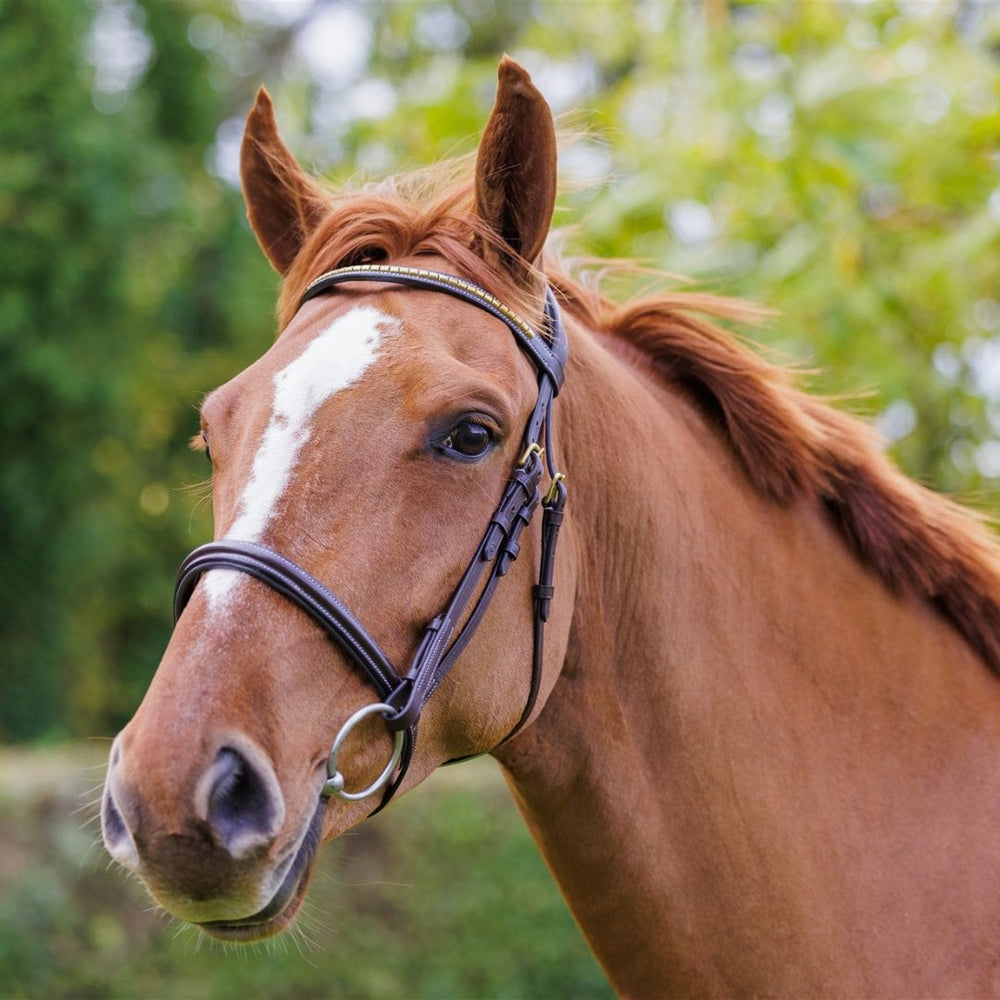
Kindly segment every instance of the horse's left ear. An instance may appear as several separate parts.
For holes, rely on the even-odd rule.
[[[533,264],[540,254],[550,227],[556,197],[556,135],[552,115],[548,105],[523,68],[510,58],[504,57],[499,66],[496,101],[479,145],[475,176],[475,211],[502,239],[513,252],[498,262],[521,278],[525,263]],[[495,256],[495,250],[484,248],[487,257]]]
[[[326,199],[321,190],[301,168],[279,135],[271,100],[266,90],[261,88],[247,120],[240,155],[240,171],[248,218],[261,247],[276,270],[283,275],[287,272],[307,237],[317,226],[327,210]]]

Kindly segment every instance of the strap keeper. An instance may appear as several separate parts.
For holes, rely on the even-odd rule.
[[[507,543],[498,559],[496,572],[498,576],[505,576],[521,550],[517,539],[511,538]]]
[[[403,679],[385,702],[394,709],[393,714],[385,714],[384,719],[389,731],[395,733],[408,729],[415,725],[419,717],[422,706],[417,703],[413,697],[415,684],[412,678],[407,677]]]
[[[563,521],[567,494],[564,475],[558,472],[553,478],[550,489],[543,503],[542,526],[542,548],[538,581],[534,589],[537,617],[542,622],[548,621],[554,592],[553,580],[555,564],[555,553],[559,530]]]

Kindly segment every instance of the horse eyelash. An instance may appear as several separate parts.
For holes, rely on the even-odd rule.
[[[198,433],[192,436],[189,442],[189,446],[192,450],[205,453],[211,461],[211,457],[207,438],[203,431],[199,431]]]

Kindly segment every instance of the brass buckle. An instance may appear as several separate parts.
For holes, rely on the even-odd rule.
[[[524,468],[533,454],[538,456],[540,462],[544,455],[544,448],[537,442],[532,442],[525,450],[518,462],[519,467]]]
[[[543,503],[548,504],[554,503],[558,497],[559,491],[559,484],[565,481],[566,477],[562,472],[556,472],[552,479],[550,487],[544,499]]]

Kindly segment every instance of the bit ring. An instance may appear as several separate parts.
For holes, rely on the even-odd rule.
[[[370,715],[379,714],[385,716],[394,714],[396,710],[386,703],[373,703],[358,710],[346,720],[337,735],[332,745],[327,764],[327,778],[321,791],[321,797],[326,798],[334,797],[348,801],[359,801],[381,790],[389,781],[396,769],[402,753],[405,731],[399,730],[394,735],[394,746],[389,762],[377,778],[365,789],[354,792],[346,790],[344,777],[337,768],[337,757],[344,743],[355,726]]]

